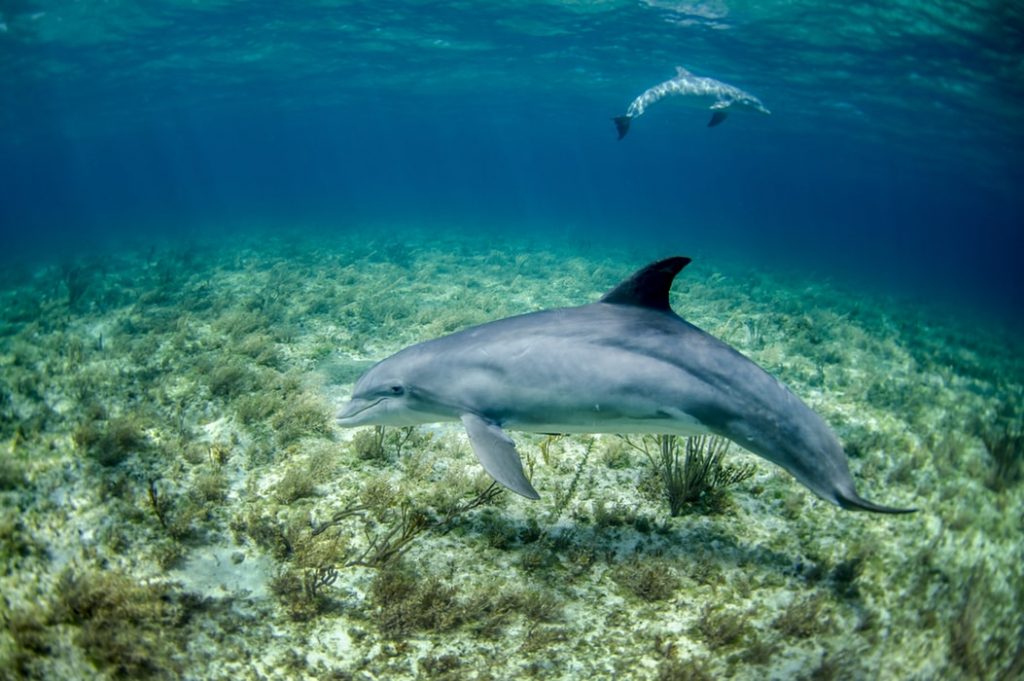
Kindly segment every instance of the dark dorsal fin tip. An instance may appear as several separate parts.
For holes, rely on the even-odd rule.
[[[652,263],[638,271],[601,298],[601,302],[613,304],[629,305],[667,311],[671,309],[669,303],[669,291],[676,275],[691,262],[691,258],[676,256]]]

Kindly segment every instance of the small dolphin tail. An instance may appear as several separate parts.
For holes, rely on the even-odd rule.
[[[631,117],[627,115],[613,117],[612,119],[615,124],[618,134],[618,139],[620,140],[624,138],[628,132],[631,121]]]
[[[837,495],[837,502],[840,507],[849,510],[856,510],[888,514],[903,514],[916,512],[917,509],[899,509],[878,505],[863,498],[851,491],[847,494],[841,496]]]

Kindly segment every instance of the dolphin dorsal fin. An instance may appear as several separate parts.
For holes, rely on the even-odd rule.
[[[677,77],[683,77],[690,76],[693,74],[685,68],[681,66],[675,66]]]
[[[676,275],[691,262],[690,258],[677,256],[665,259],[651,264],[638,271],[601,298],[601,302],[605,303],[638,306],[663,311],[670,311],[669,291]]]

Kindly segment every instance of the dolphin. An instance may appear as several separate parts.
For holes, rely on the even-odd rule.
[[[699,77],[682,67],[676,66],[677,73],[676,77],[653,86],[633,100],[625,114],[613,118],[620,141],[628,133],[631,121],[644,113],[646,108],[667,96],[678,95],[692,97],[704,102],[710,102],[709,108],[713,112],[707,127],[717,126],[726,119],[728,112],[735,110],[747,110],[767,114],[771,113],[758,98],[736,87],[708,77]]]
[[[857,494],[843,448],[827,424],[787,387],[730,346],[682,319],[669,306],[669,291],[675,277],[691,260],[675,256],[644,267],[594,303],[575,307],[545,310],[493,321],[406,348],[374,365],[356,381],[350,401],[337,416],[339,426],[383,425],[398,426],[461,420],[478,461],[496,481],[527,499],[540,497],[525,475],[515,445],[505,430],[547,433],[601,433],[718,434],[785,469],[818,496],[843,508],[888,513],[909,512],[869,502]]]

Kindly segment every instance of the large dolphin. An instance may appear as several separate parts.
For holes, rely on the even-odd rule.
[[[644,113],[647,107],[668,96],[678,95],[690,97],[696,101],[708,104],[712,115],[707,127],[713,127],[723,122],[730,111],[737,110],[747,110],[767,114],[771,113],[758,98],[736,87],[711,78],[696,76],[684,68],[676,66],[677,76],[651,87],[636,98],[629,106],[626,114],[613,118],[620,140],[628,133],[631,121]]]
[[[398,426],[462,420],[478,461],[496,481],[524,497],[540,497],[524,474],[515,445],[504,429],[548,433],[656,433],[686,435],[716,433],[784,468],[817,495],[844,508],[889,513],[905,512],[871,503],[856,493],[843,448],[825,422],[785,386],[733,348],[680,318],[669,307],[669,292],[673,279],[691,259],[674,257],[648,265],[594,303],[578,307],[546,310],[498,320],[406,348],[370,368],[355,384],[352,398],[336,419],[344,428],[370,424]]]

